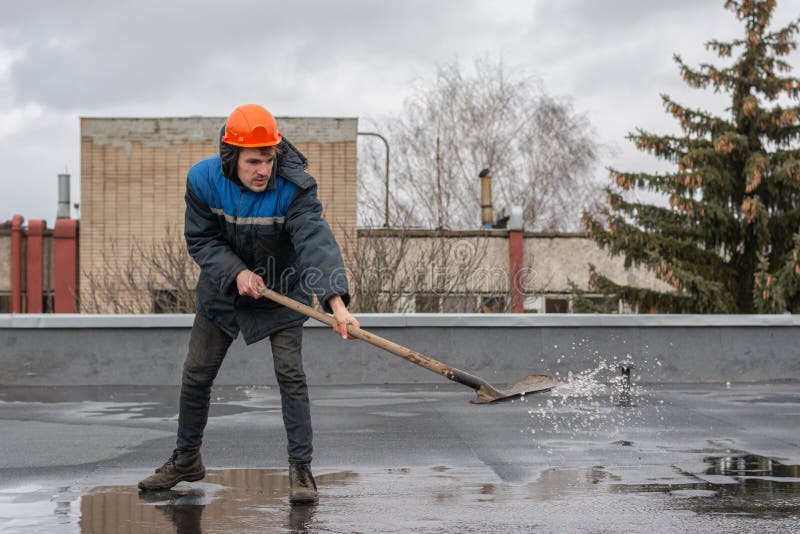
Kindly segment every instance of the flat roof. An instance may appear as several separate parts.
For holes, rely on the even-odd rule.
[[[788,314],[776,315],[735,315],[713,314],[706,315],[692,314],[680,315],[662,314],[658,315],[608,314],[436,314],[417,313],[413,314],[355,314],[363,328],[419,328],[432,327],[496,328],[519,327],[523,328],[540,327],[760,327],[789,327],[800,326],[800,316]],[[145,314],[137,315],[113,314],[0,314],[0,328],[188,328],[192,326],[194,314]],[[314,320],[308,320],[307,327],[329,327]]]

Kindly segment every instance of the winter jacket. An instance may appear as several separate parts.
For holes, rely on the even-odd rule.
[[[327,311],[331,312],[327,299],[339,294],[347,306],[350,298],[340,250],[327,223],[322,218],[322,206],[318,198],[316,181],[305,172],[308,160],[284,138],[280,147],[283,151],[276,162],[266,190],[257,194],[224,176],[220,156],[213,156],[199,162],[189,170],[186,190],[185,237],[189,253],[201,269],[196,291],[197,311],[235,338],[240,329],[247,345],[261,340],[276,331],[301,324],[308,318],[265,298],[256,299],[238,294],[235,278],[242,269],[249,269],[262,277],[268,287],[310,305],[313,292]]]

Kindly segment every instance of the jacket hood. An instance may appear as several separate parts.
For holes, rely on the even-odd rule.
[[[305,190],[316,182],[306,171],[308,164],[307,158],[284,136],[278,147],[277,163],[274,167],[268,188],[274,187],[274,181],[276,174],[288,180]],[[223,175],[239,187],[244,187],[237,174],[237,167],[240,148],[222,141],[225,130],[224,124],[220,132],[219,145],[219,154],[221,159]]]
[[[315,180],[306,171],[308,164],[307,158],[284,136],[282,141],[278,146],[278,157],[277,174],[286,179],[294,183],[304,190],[314,184]]]

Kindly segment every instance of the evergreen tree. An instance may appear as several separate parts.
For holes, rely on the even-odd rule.
[[[610,171],[613,184],[607,188],[607,203],[598,219],[585,213],[584,222],[593,239],[613,256],[624,255],[626,267],[643,266],[673,287],[672,291],[662,292],[616,284],[590,266],[592,289],[622,297],[643,311],[713,313],[775,313],[800,311],[800,151],[798,147],[800,81],[788,74],[792,67],[782,58],[795,49],[798,20],[777,31],[769,31],[769,22],[776,4],[775,0],[728,0],[725,4],[745,26],[745,37],[731,42],[709,41],[706,47],[726,59],[741,51],[730,67],[704,64],[692,69],[676,55],[675,60],[686,83],[693,88],[710,89],[729,96],[731,104],[725,117],[686,107],[662,94],[665,109],[680,122],[681,136],[656,135],[639,129],[627,137],[640,149],[677,165],[675,172],[658,174]],[[669,198],[669,207],[633,201],[626,193],[637,188],[661,193]]]

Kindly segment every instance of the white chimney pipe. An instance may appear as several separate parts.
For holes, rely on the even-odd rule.
[[[63,174],[58,174],[58,207],[56,217],[58,219],[70,219],[70,174],[65,173]]]

